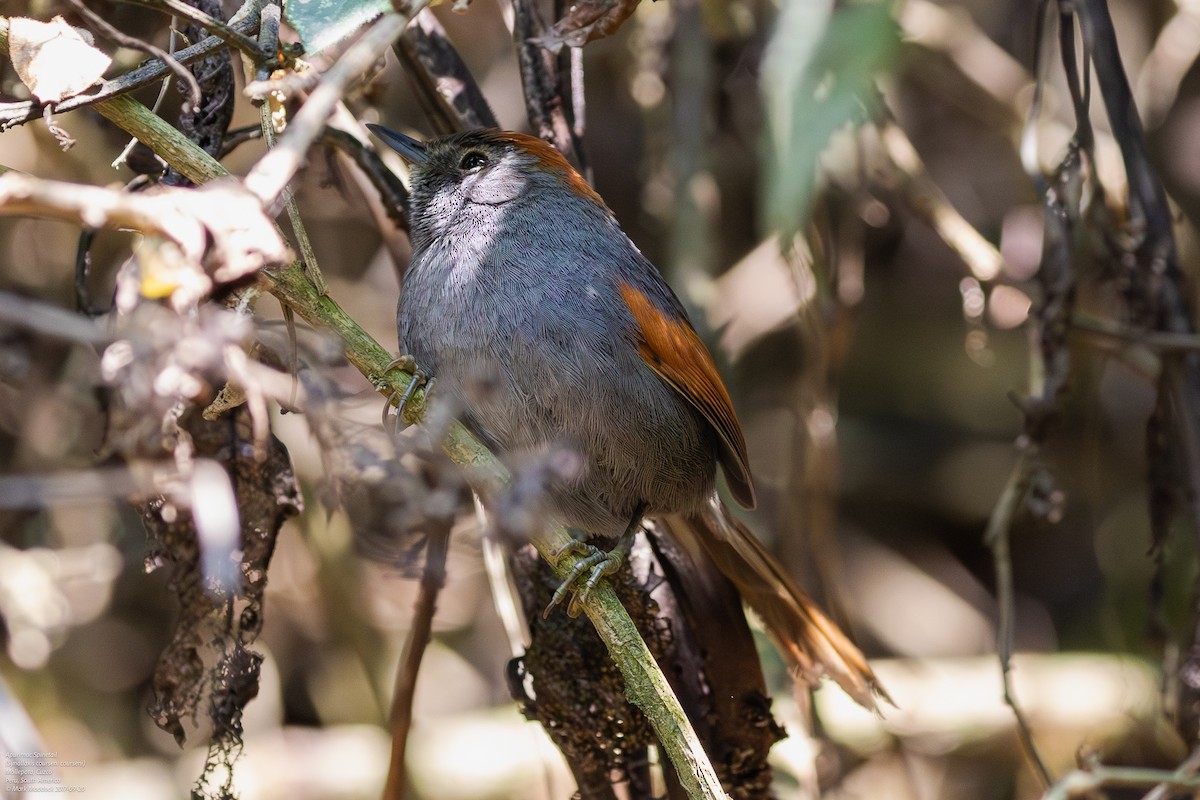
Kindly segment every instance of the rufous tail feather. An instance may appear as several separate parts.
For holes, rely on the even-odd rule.
[[[697,513],[664,515],[661,520],[675,540],[685,547],[703,549],[726,577],[733,582],[743,599],[756,613],[788,662],[811,686],[823,676],[829,676],[862,706],[877,711],[877,699],[893,702],[880,684],[860,650],[817,606],[795,583],[749,530],[731,515],[718,498]]]

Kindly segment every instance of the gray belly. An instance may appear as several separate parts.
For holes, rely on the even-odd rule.
[[[429,288],[411,280],[397,314],[402,348],[436,377],[435,401],[455,403],[467,423],[516,470],[559,450],[575,454],[579,469],[572,478],[553,481],[548,487],[552,513],[563,523],[588,535],[615,536],[623,531],[640,504],[650,513],[696,509],[713,492],[715,476],[716,437],[707,422],[641,360],[629,332],[605,323],[594,293],[551,303],[535,297],[515,298],[503,308],[461,314],[451,310],[460,306],[480,309],[478,298],[453,298],[444,285]]]

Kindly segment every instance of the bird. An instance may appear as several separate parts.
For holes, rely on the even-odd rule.
[[[372,124],[369,129],[407,162],[410,172],[408,223],[413,252],[396,311],[399,346],[462,412],[464,422],[500,455],[535,455],[560,450],[575,455],[578,467],[554,479],[546,489],[551,515],[572,532],[586,556],[555,596],[554,606],[579,578],[583,592],[619,568],[644,517],[660,520],[662,529],[686,545],[703,548],[761,619],[791,665],[811,683],[828,674],[861,704],[874,708],[876,697],[887,697],[860,650],[816,605],[720,499],[716,485],[719,467],[732,500],[750,510],[757,502],[744,435],[729,394],[712,357],[673,290],[623,230],[603,199],[554,146],[532,135],[490,128],[463,132],[424,141]],[[618,541],[610,552],[594,546],[588,540]]]

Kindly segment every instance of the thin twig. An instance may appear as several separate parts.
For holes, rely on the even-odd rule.
[[[118,45],[143,52],[162,61],[178,79],[188,86],[192,111],[198,111],[203,96],[199,84],[194,75],[169,54],[156,46],[123,33],[90,9],[80,0],[68,0],[69,4],[80,14],[102,35]],[[185,111],[190,107],[185,103],[184,107]]]
[[[425,650],[431,638],[432,623],[438,596],[445,583],[447,550],[450,536],[449,525],[434,525],[427,535],[426,558],[410,628],[404,642],[397,671],[391,714],[392,744],[388,774],[382,798],[386,800],[401,800],[405,797],[407,778],[405,757],[412,720],[413,703],[418,674]]]
[[[256,63],[266,57],[270,57],[274,54],[259,47],[258,42],[223,22],[179,0],[120,0],[127,3],[155,9],[167,14],[184,18],[207,30],[210,34],[247,55]]]
[[[219,157],[222,159],[228,155],[244,143],[262,138],[262,130],[260,125],[252,125],[234,129],[227,132],[222,142],[222,148]]]
[[[1112,19],[1104,0],[1082,0],[1075,7],[1085,44],[1089,49],[1114,138],[1120,147],[1129,187],[1129,207],[1133,221],[1144,223],[1144,233],[1135,251],[1139,269],[1139,289],[1162,329],[1177,334],[1194,334],[1195,323],[1179,265],[1171,212],[1162,183],[1152,162],[1127,77],[1123,69]],[[1184,465],[1186,488],[1183,492],[1194,534],[1200,540],[1200,353],[1189,351],[1177,355],[1164,365],[1164,386],[1171,395],[1177,437]]]
[[[1125,787],[1134,788],[1154,786],[1160,784],[1177,791],[1194,791],[1200,788],[1200,778],[1179,776],[1169,771],[1134,767],[1101,767],[1088,770],[1076,770],[1066,775],[1052,786],[1044,795],[1042,800],[1061,800],[1092,795],[1104,787]]]
[[[401,33],[411,17],[385,13],[323,76],[321,83],[311,94],[298,113],[292,119],[277,145],[251,169],[244,180],[245,185],[268,208],[275,208],[285,187],[299,169],[312,142],[319,137],[327,119],[337,106],[350,83],[371,67]],[[414,16],[429,0],[414,0],[409,13]]]
[[[1014,516],[1029,501],[1041,444],[1045,441],[1069,372],[1069,352],[1066,347],[1065,330],[1074,299],[1074,280],[1069,225],[1078,215],[1078,208],[1060,191],[1065,179],[1075,175],[1079,163],[1074,150],[1061,162],[1052,185],[1041,170],[1034,144],[1034,130],[1041,111],[1042,76],[1040,70],[1048,40],[1043,29],[1045,14],[1043,5],[1037,14],[1035,70],[1038,80],[1022,139],[1022,160],[1043,204],[1046,226],[1043,262],[1038,277],[1043,289],[1040,305],[1032,319],[1036,326],[1030,332],[1035,337],[1030,352],[1030,386],[1028,399],[1020,403],[1024,418],[1024,430],[1017,443],[1019,458],[990,517],[984,538],[993,555],[999,616],[997,653],[1001,668],[1004,700],[1014,716],[1022,748],[1044,787],[1049,787],[1052,779],[1034,743],[1031,729],[1011,686],[1011,662],[1014,645],[1015,595],[1013,585],[1010,537]]]
[[[1172,773],[1173,777],[1177,779],[1193,778],[1200,769],[1200,747],[1196,747],[1189,755]],[[1166,800],[1174,787],[1164,782],[1157,786],[1144,796],[1141,800]]]
[[[291,227],[300,251],[301,261],[306,272],[319,294],[326,294],[327,285],[324,279],[293,193],[289,187],[285,186],[282,191],[282,198]],[[269,150],[277,145],[271,110],[269,104],[263,104],[260,109],[260,128]]]
[[[1158,128],[1165,120],[1170,110],[1175,107],[1184,78],[1200,56],[1200,37],[1195,35],[1200,23],[1200,3],[1185,1],[1176,3],[1171,17],[1161,27],[1150,51],[1142,63],[1135,83],[1139,106],[1148,129]]]
[[[1142,347],[1161,352],[1182,352],[1187,351],[1200,352],[1200,335],[1138,329],[1119,323],[1087,316],[1076,313],[1071,320],[1071,327],[1083,334],[1120,343]]]
[[[7,293],[0,293],[0,321],[7,326],[17,326],[51,338],[96,345],[106,344],[113,339],[89,319],[45,303]]]
[[[129,156],[139,141],[135,138],[131,137],[128,142],[111,164],[113,169],[117,169],[126,163]],[[171,85],[171,79],[168,75],[162,83],[158,94],[151,108],[154,113],[158,113]],[[168,52],[174,57],[176,53],[175,48],[176,38],[184,38],[176,26],[176,21],[172,19],[169,35]]]
[[[577,140],[583,141],[586,133],[586,110],[584,61],[582,48],[570,48],[570,94],[572,106],[572,129]]]
[[[368,179],[379,195],[388,218],[398,227],[407,231],[407,219],[404,212],[408,205],[408,193],[406,187],[384,163],[377,153],[367,147],[351,133],[327,125],[321,136],[322,142],[334,147],[351,158],[359,169]]]
[[[282,15],[280,0],[274,0],[266,5],[261,11],[258,38],[258,46],[264,55],[257,64],[255,74],[256,79],[263,79],[269,76],[275,67],[279,65],[279,60],[275,55],[281,48],[279,35]]]
[[[144,233],[160,234],[176,244],[175,252],[197,265],[196,280],[187,282],[194,288],[201,284],[200,260],[206,257],[212,279],[220,282],[235,280],[268,264],[278,264],[290,258],[292,254],[272,221],[263,212],[256,199],[235,182],[193,190],[165,186],[155,187],[154,193],[130,193],[106,188],[39,179],[24,175],[8,174],[0,177],[0,216],[37,216],[70,221],[91,228],[102,227],[133,228]]]
[[[83,107],[99,104],[155,82],[170,71],[164,62],[155,60],[147,63],[111,81],[103,82],[99,90],[93,93],[76,95],[54,105],[55,113],[60,114]],[[22,101],[11,103],[0,103],[0,130],[37,119],[41,116],[43,104],[35,101]],[[228,46],[217,37],[208,37],[202,41],[175,54],[173,59],[179,64],[186,65],[207,57]],[[248,0],[231,21],[230,26],[242,32],[252,33],[257,30],[260,10],[267,0]],[[8,54],[8,21],[0,17],[0,53]]]
[[[997,647],[1001,667],[1004,700],[1014,714],[1023,751],[1033,766],[1044,787],[1050,787],[1052,779],[1035,746],[1031,729],[1013,692],[1011,683],[1012,657],[1015,636],[1013,614],[1015,603],[1010,547],[1010,532],[1014,516],[1023,503],[1031,484],[1035,461],[1034,454],[1028,449],[1021,452],[997,503],[989,518],[984,540],[992,551],[995,570],[997,599],[999,611]]]

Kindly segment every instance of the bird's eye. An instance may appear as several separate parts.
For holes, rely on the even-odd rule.
[[[472,151],[465,154],[460,161],[460,168],[465,171],[474,171],[487,165],[488,161],[487,157],[483,154],[477,151]]]

